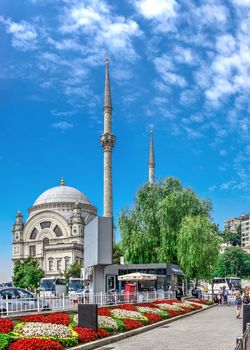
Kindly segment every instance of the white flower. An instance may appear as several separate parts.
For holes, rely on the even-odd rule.
[[[116,322],[112,317],[106,316],[98,316],[98,326],[101,327],[108,327],[116,331],[118,330],[118,326]]]
[[[138,311],[145,313],[147,313],[158,314],[158,315],[162,313],[162,311],[160,309],[148,307],[143,307],[139,306],[138,308],[137,306]]]
[[[157,304],[158,307],[162,309],[166,309],[166,310],[170,309],[178,311],[182,311],[183,310],[179,307],[175,305],[168,304],[164,304],[165,303],[161,304]]]
[[[48,323],[30,322],[26,322],[22,328],[22,335],[31,337],[44,336],[62,338],[67,338],[72,336],[70,329],[66,326],[64,325],[52,324]]]
[[[114,316],[121,318],[132,318],[141,319],[144,317],[141,314],[141,313],[134,311],[125,310],[121,309],[112,309],[111,311]]]

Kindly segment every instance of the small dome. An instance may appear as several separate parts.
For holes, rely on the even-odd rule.
[[[34,203],[33,206],[34,206],[51,203],[59,203],[57,202],[66,203],[74,203],[78,202],[80,204],[91,204],[85,195],[78,190],[72,187],[66,186],[57,186],[47,190],[40,195]]]

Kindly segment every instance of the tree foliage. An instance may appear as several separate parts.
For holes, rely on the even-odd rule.
[[[81,273],[82,265],[78,263],[74,263],[70,265],[67,271],[65,271],[64,275],[67,281],[70,277],[75,278],[79,278],[81,277]]]
[[[234,247],[234,246],[226,249],[223,254],[221,254],[218,262],[214,272],[215,276],[221,277],[230,276],[246,277],[249,278],[250,276],[250,255],[245,252],[241,247]]]
[[[216,229],[216,227],[211,221],[211,220],[203,215],[199,215],[195,216],[186,216],[182,221],[177,243],[177,254],[179,263],[187,279],[191,278],[210,280],[213,276],[213,272],[218,260],[221,240]]]
[[[118,242],[113,244],[113,264],[120,264],[120,258],[122,255],[121,245],[120,242]]]
[[[177,250],[177,240],[180,230],[182,222],[185,217],[193,217],[200,215],[207,217],[210,215],[211,205],[209,201],[199,199],[192,189],[183,187],[179,180],[170,177],[165,180],[153,185],[146,184],[138,190],[133,208],[122,211],[118,221],[122,239],[121,247],[126,261],[130,263],[146,263],[169,262],[178,263]]]
[[[225,243],[229,243],[233,246],[240,246],[241,244],[241,233],[240,231],[234,232],[227,230],[225,230],[222,236]]]
[[[38,261],[31,257],[26,257],[23,261],[19,260],[16,261],[14,265],[14,269],[13,282],[16,287],[36,289],[39,285],[40,279],[44,277],[44,271],[41,269]]]

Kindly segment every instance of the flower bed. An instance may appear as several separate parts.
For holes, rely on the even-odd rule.
[[[78,315],[74,314],[58,313],[25,316],[20,318],[15,324],[10,320],[0,318],[0,350],[62,350],[83,343],[85,343],[104,338],[116,333],[127,331],[141,327],[148,324],[156,323],[164,319],[174,317],[191,311],[200,309],[207,306],[208,302],[197,299],[184,301],[183,303],[177,300],[161,300],[150,303],[128,304],[124,304],[113,307],[102,307],[98,309],[98,333],[88,328],[83,328],[78,326]]]
[[[14,324],[11,320],[7,319],[0,319],[0,333],[4,333],[4,334],[8,333],[12,331],[14,327]]]

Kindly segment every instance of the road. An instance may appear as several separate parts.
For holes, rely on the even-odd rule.
[[[235,310],[234,306],[217,306],[202,312],[168,324],[152,330],[126,339],[100,348],[98,349],[107,350],[179,350],[233,350],[235,346],[236,337],[241,335],[242,331],[242,319],[236,319]]]

